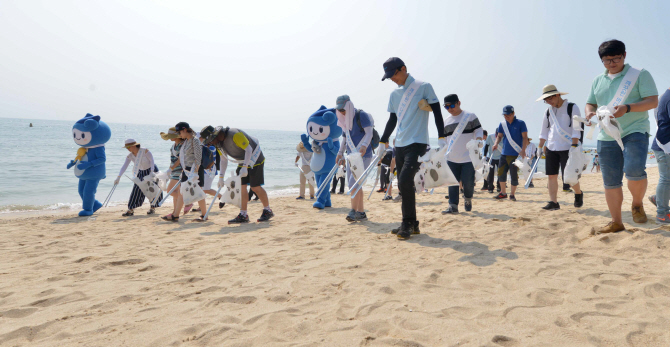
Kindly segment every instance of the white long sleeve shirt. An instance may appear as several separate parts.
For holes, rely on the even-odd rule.
[[[131,162],[135,163],[134,164],[133,172],[136,176],[138,170],[146,170],[154,167],[154,159],[150,151],[144,148],[140,148],[138,155],[140,158],[139,162],[136,156],[132,153],[128,154],[124,163],[120,170],[118,176],[121,176],[126,170]]]
[[[558,130],[552,119],[551,114],[548,119],[545,111],[542,117],[543,121],[541,131],[539,138],[546,140],[545,147],[552,151],[563,151],[570,150],[571,145],[572,144],[562,139]],[[581,130],[581,126],[579,122],[573,121],[572,117],[567,113],[568,101],[566,98],[559,109],[549,106],[553,109],[560,127],[565,131],[572,134],[572,138],[580,139]],[[575,104],[572,110],[572,116],[576,115],[581,116],[579,107]]]

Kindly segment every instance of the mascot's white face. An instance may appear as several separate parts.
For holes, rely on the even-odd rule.
[[[73,130],[72,128],[74,141],[77,145],[83,146],[88,144],[92,140],[92,136],[90,132],[86,132],[78,130],[73,128]]]
[[[330,132],[330,126],[326,126],[320,125],[314,122],[308,122],[307,126],[307,130],[310,136],[314,139],[318,141],[322,141],[326,140],[329,136]]]

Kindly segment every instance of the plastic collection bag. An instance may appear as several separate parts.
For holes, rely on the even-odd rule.
[[[613,116],[611,112],[607,106],[602,106],[597,109],[596,114],[596,119],[597,117],[599,127],[608,135],[614,139],[619,145],[623,152],[624,148],[621,138],[621,134],[622,130],[620,125],[617,119]]]
[[[181,183],[180,188],[180,192],[183,198],[184,205],[188,205],[199,201],[205,199],[206,195],[202,188],[198,184],[199,180],[197,176],[193,178]]]
[[[520,159],[520,157],[514,161],[513,165],[517,166],[519,174],[524,182],[529,178],[532,171],[532,168],[531,161],[527,158]]]
[[[483,180],[484,178],[485,177],[483,172],[485,168],[488,165],[484,165],[484,166],[480,168],[475,170],[475,183],[477,183]],[[487,173],[488,175],[488,172]]]
[[[563,179],[564,182],[572,186],[578,183],[582,172],[586,170],[589,162],[589,158],[587,156],[583,151],[581,146],[577,147],[571,147],[569,153],[569,157],[565,169]]]
[[[414,179],[417,192],[446,185],[449,186],[459,184],[449,167],[447,163],[446,154],[447,146],[436,149],[432,149],[418,160],[424,164],[422,164]]]
[[[347,156],[347,160],[349,163],[349,169],[350,169],[355,181],[356,181],[361,177],[365,170],[364,162],[362,157],[360,153],[356,152],[357,153],[352,153]]]
[[[318,187],[316,181],[315,174],[311,171],[303,175],[307,178],[306,179],[307,183],[315,189]]]
[[[475,169],[476,170],[484,166],[483,148],[479,146],[482,142],[478,140],[472,139],[466,145],[467,150],[468,148],[470,158]]]
[[[227,204],[231,204],[241,208],[241,177],[234,175],[224,181],[224,191],[220,194],[222,194],[222,200]],[[306,176],[310,174],[314,177],[314,174],[310,171]]]
[[[344,171],[342,166],[340,166],[340,168],[336,174],[336,176],[338,179],[343,178],[345,178],[345,171]]]
[[[138,186],[145,196],[152,203],[161,192],[161,190],[158,185],[155,181],[155,176],[150,174],[146,176],[141,180],[135,176],[131,180]]]
[[[155,176],[158,181],[158,186],[164,191],[168,191],[168,187],[170,179],[169,173],[167,172],[159,171]]]

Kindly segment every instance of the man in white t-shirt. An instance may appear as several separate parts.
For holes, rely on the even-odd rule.
[[[543,88],[543,94],[537,101],[543,100],[550,107],[543,113],[539,147],[544,149],[545,157],[546,173],[548,177],[548,188],[550,200],[543,209],[551,211],[561,209],[557,201],[558,181],[558,173],[564,171],[569,155],[570,148],[579,146],[581,131],[581,123],[573,120],[574,115],[581,116],[578,106],[561,97],[567,93],[559,92],[554,85],[548,85]],[[580,189],[579,182],[573,188],[575,192],[574,206],[580,208],[583,204],[583,193]],[[556,122],[551,114],[555,116]]]
[[[449,147],[447,154],[447,162],[456,179],[462,184],[464,196],[464,203],[465,211],[472,211],[472,200],[475,184],[475,170],[470,157],[468,148],[465,146],[471,139],[482,140],[483,134],[483,130],[479,121],[475,114],[465,111],[461,109],[461,102],[456,94],[449,94],[444,99],[444,106],[450,115],[445,118],[444,123],[445,124],[444,133],[446,136],[446,142]],[[449,208],[441,213],[445,214],[457,214],[459,201],[459,186],[449,186]]]

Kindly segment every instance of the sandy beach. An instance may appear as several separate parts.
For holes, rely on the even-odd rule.
[[[146,205],[132,218],[121,218],[121,208],[107,209],[91,220],[71,214],[5,215],[0,221],[0,346],[518,346],[670,346],[670,227],[653,223],[655,208],[645,199],[645,208],[651,222],[635,225],[630,214],[630,196],[625,189],[624,220],[629,231],[607,235],[591,235],[591,228],[604,225],[609,218],[599,173],[582,178],[586,205],[578,210],[572,206],[573,194],[559,193],[560,211],[548,212],[540,210],[547,199],[546,179],[535,180],[536,188],[517,192],[517,202],[497,202],[486,192],[476,191],[473,211],[450,217],[439,214],[447,207],[444,188],[417,197],[422,234],[400,242],[388,231],[399,224],[400,204],[380,201],[382,195],[376,192],[367,206],[369,221],[351,225],[343,219],[349,208],[348,196],[334,195],[334,208],[316,212],[309,201],[297,201],[289,197],[270,200],[276,216],[269,224],[226,225],[239,212],[233,207],[215,208],[208,223],[192,223],[193,214],[174,225],[145,214]],[[658,175],[656,168],[649,168],[649,194],[654,194]],[[253,221],[260,215],[261,205],[252,202],[249,209]]]

